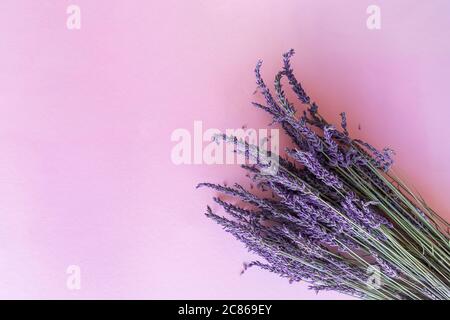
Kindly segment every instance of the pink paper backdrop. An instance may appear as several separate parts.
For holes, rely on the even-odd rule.
[[[330,292],[317,295],[302,284],[290,284],[285,280],[256,269],[240,277],[242,262],[253,258],[241,245],[203,216],[206,204],[211,203],[211,192],[193,188],[200,181],[224,182],[244,181],[243,172],[235,166],[174,165],[170,159],[172,131],[178,128],[192,130],[194,120],[202,120],[205,128],[238,128],[244,124],[255,128],[266,127],[270,117],[249,106],[255,86],[252,70],[258,57],[264,59],[263,73],[270,83],[281,62],[281,54],[291,47],[297,51],[293,64],[305,87],[327,117],[334,119],[339,112],[346,111],[352,132],[380,147],[387,145],[397,150],[396,168],[436,209],[449,219],[450,161],[450,93],[448,89],[450,74],[450,3],[446,1],[392,0],[298,1],[193,0],[189,1],[99,0],[48,1],[1,0],[0,9],[0,298],[162,298],[337,299],[346,297]],[[81,291],[66,289],[66,267],[74,264],[81,267]],[[68,30],[66,8],[73,3],[81,7],[81,30]],[[366,9],[372,3],[381,7],[381,30],[368,30]]]

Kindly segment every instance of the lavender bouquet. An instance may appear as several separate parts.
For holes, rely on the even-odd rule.
[[[347,129],[345,113],[341,113],[341,130],[328,123],[318,112],[318,107],[306,93],[294,75],[289,61],[295,51],[291,50],[283,55],[283,69],[276,74],[274,86],[275,96],[271,93],[260,75],[261,61],[255,67],[257,85],[265,100],[266,104],[252,103],[257,107],[269,113],[291,139],[295,147],[286,150],[287,158],[279,158],[278,169],[275,174],[263,174],[267,163],[259,162],[261,151],[258,147],[233,137],[224,135],[218,137],[229,143],[234,143],[236,152],[243,153],[246,158],[256,159],[256,163],[242,165],[261,192],[251,192],[236,183],[233,187],[202,182],[198,187],[208,187],[236,198],[237,201],[225,201],[223,197],[215,197],[214,201],[229,214],[229,218],[220,216],[207,207],[206,216],[212,219],[244,244],[248,249],[261,257],[261,261],[244,264],[244,270],[256,266],[287,278],[292,282],[301,281],[308,282],[310,288],[317,291],[332,290],[366,299],[439,299],[446,300],[450,298],[450,253],[449,224],[430,208],[421,197],[413,192],[391,171],[393,151],[389,149],[378,150],[368,143],[351,137]],[[300,117],[284,92],[281,84],[283,77],[287,80],[299,102],[306,107]]]

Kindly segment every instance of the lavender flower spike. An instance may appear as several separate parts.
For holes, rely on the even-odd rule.
[[[312,173],[320,180],[324,182],[328,186],[338,189],[343,189],[343,184],[337,177],[322,166],[319,162],[312,154],[308,152],[303,152],[297,150],[293,152],[292,151],[288,152],[291,156],[303,164]]]

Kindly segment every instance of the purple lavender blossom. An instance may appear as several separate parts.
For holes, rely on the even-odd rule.
[[[287,153],[300,162],[312,173],[320,180],[324,182],[328,186],[338,189],[343,189],[343,184],[335,175],[330,172],[320,164],[318,160],[314,156],[314,155],[309,152],[304,152],[298,150],[294,151],[291,151]]]
[[[226,136],[220,137],[242,151],[246,157],[258,159],[256,165],[242,165],[251,181],[251,192],[238,183],[232,187],[209,183],[200,183],[197,187],[207,187],[219,193],[231,196],[234,200],[224,200],[219,195],[212,198],[230,218],[217,215],[208,205],[206,216],[213,220],[245,245],[249,251],[257,254],[262,260],[244,264],[243,272],[254,266],[275,273],[291,282],[303,281],[309,283],[309,288],[316,291],[331,290],[362,298],[379,299],[450,299],[450,291],[445,282],[449,266],[446,260],[450,248],[443,246],[434,238],[425,246],[415,240],[435,233],[433,220],[415,204],[411,204],[382,176],[391,168],[393,151],[386,148],[380,151],[364,141],[352,139],[348,131],[346,113],[341,113],[341,130],[326,122],[319,113],[317,104],[312,101],[294,75],[290,61],[295,51],[291,50],[283,55],[283,69],[276,74],[274,83],[276,100],[263,80],[260,72],[262,61],[258,62],[255,69],[256,82],[266,103],[253,102],[254,106],[271,114],[274,123],[280,125],[296,145],[295,149],[286,151],[290,158],[279,157],[279,170],[273,175],[262,174],[264,164],[259,160],[259,148]],[[297,119],[294,104],[289,101],[281,84],[285,76],[300,103],[308,107],[301,117]],[[373,264],[379,265],[384,283],[379,290],[367,285],[368,277],[367,266]],[[412,233],[415,229],[422,230],[426,236]],[[427,270],[427,275],[420,278],[422,270]],[[442,271],[435,277],[435,271],[442,267]],[[429,245],[440,254],[435,256]],[[404,252],[399,251],[402,246],[406,248]],[[413,269],[414,265],[419,265],[420,269]],[[412,225],[412,229],[401,229]]]
[[[287,52],[288,53],[283,54],[283,70],[289,80],[289,83],[292,87],[292,89],[297,96],[300,101],[305,104],[309,104],[310,103],[310,99],[308,95],[307,95],[300,84],[297,80],[293,73],[293,71],[290,64],[290,59],[294,54],[295,53],[293,49],[292,49]]]

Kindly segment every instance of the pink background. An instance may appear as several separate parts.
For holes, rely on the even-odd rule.
[[[202,120],[205,128],[266,127],[270,117],[249,106],[255,86],[252,70],[258,58],[264,58],[263,74],[269,83],[281,64],[280,55],[292,46],[297,52],[293,64],[306,89],[329,119],[337,119],[338,112],[347,111],[352,133],[381,147],[386,145],[396,149],[397,171],[417,188],[435,209],[448,218],[448,193],[450,189],[450,130],[447,124],[450,117],[448,80],[450,76],[449,1],[398,0],[293,1],[193,0],[189,1],[99,0],[47,1],[1,0],[0,9],[0,298],[230,298],[321,299],[346,297],[330,292],[317,295],[302,284],[292,284],[266,272],[254,269],[239,277],[242,262],[253,258],[240,244],[203,216],[203,212],[213,192],[193,188],[200,181],[224,182],[244,181],[244,174],[237,166],[175,165],[171,163],[171,132],[179,127],[192,131],[194,120]],[[66,7],[72,3],[81,6],[82,27],[78,32],[66,29]],[[66,267],[73,264],[80,265],[82,274],[82,288],[78,292],[66,289]],[[371,3],[381,6],[382,28],[376,32],[366,29],[366,9]]]

